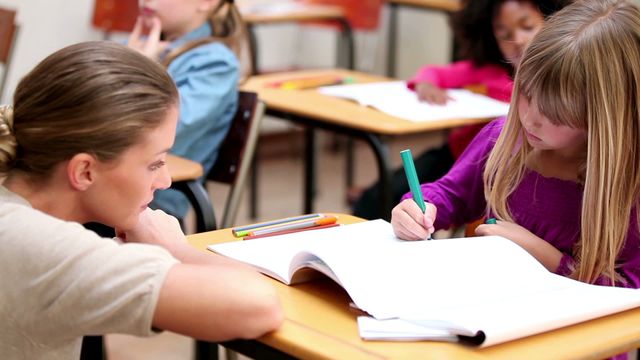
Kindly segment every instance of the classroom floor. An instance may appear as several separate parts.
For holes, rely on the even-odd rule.
[[[259,193],[258,218],[254,220],[250,219],[248,209],[248,196],[244,196],[236,223],[243,224],[302,214],[302,197],[303,165],[302,152],[295,142],[287,141],[285,146],[266,142],[269,149],[260,148],[259,157]],[[153,338],[139,338],[123,335],[110,335],[106,337],[108,360],[136,360],[151,359],[162,360],[193,359],[193,340],[167,331]],[[319,134],[318,171],[318,183],[314,211],[319,212],[351,213],[346,200],[345,167],[344,152],[332,145],[336,143],[331,134],[322,132]],[[409,146],[416,155],[425,149],[442,143],[443,135],[439,133],[428,136],[411,136],[387,139],[393,163],[397,166],[401,165],[399,152]],[[355,181],[357,186],[366,186],[378,177],[374,158],[370,150],[364,143],[356,142],[355,150]],[[213,185],[209,189],[217,214],[221,214],[227,188]]]

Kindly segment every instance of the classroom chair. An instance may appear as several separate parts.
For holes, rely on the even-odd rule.
[[[231,227],[236,217],[243,189],[247,182],[249,172],[257,143],[259,129],[264,111],[264,104],[258,101],[257,94],[240,91],[238,99],[238,108],[231,122],[230,129],[220,147],[217,161],[209,172],[202,179],[192,178],[172,182],[171,188],[181,191],[187,197],[195,212],[197,232],[211,231],[220,228]],[[222,215],[219,222],[217,221],[205,187],[206,181],[220,182],[230,186]]]
[[[257,145],[258,135],[264,112],[265,106],[258,98],[257,93],[240,91],[238,99],[238,108],[230,126],[229,131],[221,145],[216,163],[206,176],[205,181],[219,182],[230,186],[225,203],[224,210],[218,227],[214,224],[214,228],[228,228],[234,225],[244,187],[247,183],[248,176]],[[196,341],[196,350],[195,358],[199,360],[206,359],[218,359],[217,344],[201,341]],[[234,354],[227,349],[227,356],[230,360],[235,358]]]
[[[5,8],[0,8],[0,64],[2,64],[3,70],[0,79],[0,97],[2,96],[5,84],[15,42],[16,41],[19,27],[15,22],[16,11]]]
[[[255,155],[260,127],[266,106],[258,98],[257,93],[240,91],[238,101],[238,109],[232,121],[229,131],[224,140],[219,151],[218,159],[206,177],[207,181],[220,182],[230,186],[219,228],[227,228],[233,226],[238,211],[243,190],[246,185],[252,162]]]

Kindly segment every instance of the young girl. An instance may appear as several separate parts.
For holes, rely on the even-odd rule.
[[[177,85],[180,96],[180,112],[175,144],[170,153],[199,162],[207,173],[216,161],[219,147],[226,135],[237,107],[238,84],[240,76],[247,76],[251,69],[243,68],[241,75],[237,56],[248,57],[246,32],[237,9],[231,0],[143,0],[141,4],[141,14],[129,39],[128,45],[165,66]],[[188,201],[182,193],[174,190],[158,191],[152,207],[160,208],[179,218],[184,218],[188,208]],[[148,36],[142,35],[146,28],[149,32]],[[249,64],[248,60],[242,64]]]
[[[15,92],[13,110],[5,106],[0,113],[0,175],[7,177],[0,189],[0,271],[3,281],[0,297],[0,318],[5,326],[0,337],[0,353],[7,358],[37,359],[42,358],[71,359],[79,357],[81,337],[88,334],[123,333],[149,336],[160,328],[211,341],[257,337],[278,327],[281,321],[281,312],[275,292],[256,272],[214,254],[204,254],[189,246],[175,219],[163,212],[148,210],[154,190],[168,188],[171,180],[164,163],[166,154],[173,144],[178,115],[178,95],[172,80],[162,67],[127,47],[109,42],[89,42],[64,48],[45,59],[21,81]],[[79,224],[94,221],[114,227],[123,243],[98,236]]]
[[[473,0],[466,2],[464,8],[452,16],[451,24],[460,47],[460,56],[465,59],[445,66],[428,65],[421,68],[415,76],[407,82],[408,87],[416,91],[420,99],[431,103],[442,104],[447,101],[446,89],[459,88],[469,88],[501,101],[510,101],[512,86],[512,74],[519,61],[524,48],[542,26],[545,18],[565,6],[567,0]],[[435,181],[445,174],[483,125],[468,126],[452,131],[446,145],[424,152],[415,161],[420,182]],[[354,215],[370,219],[388,216],[380,212],[379,202],[380,184],[376,183],[365,191],[353,206]],[[395,171],[392,177],[392,187],[393,201],[397,202],[408,189],[405,172],[401,167]]]
[[[509,118],[492,122],[481,131],[448,174],[439,181],[421,186],[429,207],[424,215],[412,200],[405,200],[392,211],[392,224],[398,237],[412,240],[423,239],[434,230],[464,223],[484,215],[498,218],[497,224],[483,224],[475,231],[479,235],[501,235],[521,245],[551,271],[590,283],[639,288],[640,284],[640,239],[637,206],[640,193],[640,126],[638,110],[640,106],[640,11],[628,1],[590,0],[571,5],[554,16],[529,45],[518,69]]]

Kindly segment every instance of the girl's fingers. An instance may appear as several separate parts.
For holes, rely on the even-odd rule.
[[[142,34],[142,18],[139,16],[138,16],[135,23],[134,27],[130,35],[130,39],[139,39]]]
[[[150,29],[148,38],[156,44],[160,42],[161,33],[162,27],[160,19],[156,17],[151,18],[152,24]]]
[[[397,237],[408,240],[422,240],[427,238],[429,234],[428,229],[424,227],[424,215],[418,206],[413,200],[407,199],[402,202],[393,209],[392,214],[392,224]]]

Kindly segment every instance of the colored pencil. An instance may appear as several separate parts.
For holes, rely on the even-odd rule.
[[[323,217],[323,214],[315,213],[317,214],[311,214],[287,218],[265,222],[259,223],[233,228],[232,232],[235,237],[240,237],[247,236],[249,231],[260,228],[287,223],[291,223],[296,222],[301,220],[305,220]]]
[[[307,231],[316,230],[340,226],[340,224],[334,223],[333,224],[329,224],[316,226],[305,228],[285,230],[266,234],[261,235],[249,236],[245,236],[242,240],[248,240],[274,236],[292,233]]]

